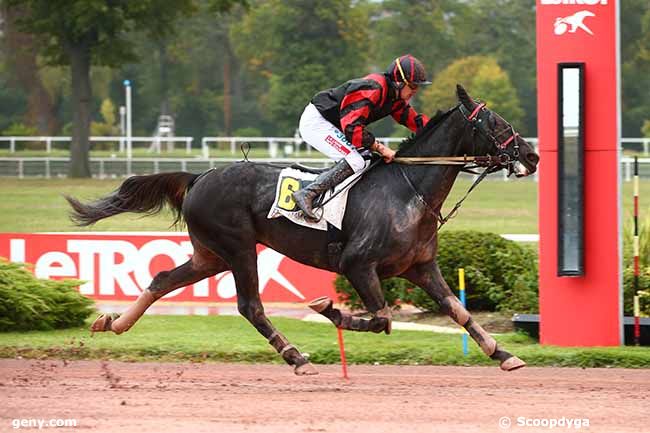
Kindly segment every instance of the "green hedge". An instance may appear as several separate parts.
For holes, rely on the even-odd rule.
[[[454,292],[458,295],[458,268],[465,268],[467,304],[470,310],[533,312],[538,312],[538,278],[537,255],[534,250],[503,238],[499,234],[471,231],[451,231],[439,233],[438,263],[445,279]],[[421,289],[402,279],[394,278],[385,280],[381,283],[389,305],[398,305],[403,302],[412,304],[425,311],[438,311],[438,306]],[[344,277],[338,276],[335,285],[336,290],[351,308],[359,309],[363,308],[358,296]]]
[[[650,317],[650,266],[645,268],[640,269],[639,281],[638,284],[641,316]],[[632,265],[624,270],[623,276],[624,292],[624,312],[626,316],[633,316],[634,280],[634,269]]]
[[[33,274],[26,270],[24,264],[12,263],[0,258],[0,331],[11,331],[44,330],[73,327],[83,325],[85,319],[94,313],[94,302],[78,293],[76,288],[82,282],[75,280],[53,280],[37,279]]]

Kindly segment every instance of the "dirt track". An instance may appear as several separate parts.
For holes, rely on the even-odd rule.
[[[458,367],[350,366],[351,381],[341,380],[339,366],[316,366],[322,374],[312,377],[295,377],[287,366],[255,365],[133,363],[90,361],[66,362],[60,361],[0,360],[0,432],[13,431],[12,419],[77,419],[78,427],[42,429],[53,431],[85,431],[154,433],[185,432],[338,432],[410,432],[543,432],[576,431],[575,426],[539,427],[517,427],[518,417],[526,417],[534,424],[544,418],[589,419],[589,429],[582,424],[581,432],[648,432],[650,428],[646,417],[650,401],[650,374],[649,370],[528,368],[505,374],[496,368]],[[504,430],[497,425],[501,417],[511,417],[512,427]]]

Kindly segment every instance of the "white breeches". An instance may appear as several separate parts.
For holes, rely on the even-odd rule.
[[[299,129],[302,139],[314,148],[318,150],[329,158],[337,161],[344,158],[355,172],[362,170],[365,166],[365,161],[354,146],[348,141],[343,133],[336,127],[322,116],[316,107],[310,103],[305,109],[300,119],[299,125]]]

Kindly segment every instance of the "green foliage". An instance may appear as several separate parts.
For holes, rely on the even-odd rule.
[[[8,136],[21,136],[25,137],[30,136],[35,136],[39,135],[37,129],[34,127],[26,125],[21,122],[16,122],[11,124],[8,128],[3,131],[2,134]],[[34,141],[17,141],[15,145],[16,150],[40,150],[44,148],[44,144],[42,142]]]
[[[639,250],[640,267],[650,267],[650,207],[648,207],[645,213],[646,214],[645,218],[641,217],[638,222]],[[634,251],[634,225],[631,219],[629,218],[625,221],[623,233],[623,253],[624,267],[630,267],[633,265]]]
[[[638,233],[639,237],[639,263],[640,273],[638,284],[641,314],[645,316],[650,316],[650,207],[648,207],[645,213],[647,217],[639,219]],[[625,220],[623,235],[623,264],[624,270],[623,274],[624,296],[624,311],[627,316],[633,314],[634,278],[634,225],[629,218]]]
[[[650,76],[647,72],[650,68],[650,3],[646,0],[626,0],[620,5],[621,19],[621,66],[622,80],[621,84],[622,96],[622,136],[637,137],[640,131],[650,112],[650,98],[648,98],[648,90],[650,86]]]
[[[375,5],[372,11],[372,31],[374,49],[373,61],[379,65],[383,71],[397,56],[409,53],[419,58],[424,64],[430,77],[434,76],[458,55],[458,45],[455,41],[454,28],[449,25],[449,19],[455,15],[462,7],[459,2],[451,0],[445,0],[433,2],[429,1],[397,0],[386,0]]]
[[[59,281],[38,279],[25,269],[23,264],[10,263],[0,258],[0,325],[0,331],[12,331],[43,330],[65,328],[79,326],[94,312],[93,301],[78,293],[76,288],[81,282],[76,280],[67,280]]]
[[[472,97],[478,98],[487,103],[488,107],[502,116],[514,125],[520,124],[523,114],[516,92],[507,74],[498,64],[494,58],[487,56],[473,56],[460,59],[450,65],[438,75],[433,85],[422,92],[421,99],[424,112],[433,113],[440,109],[444,110],[457,103],[455,91],[457,82],[462,84]]]
[[[109,3],[104,0],[80,0],[66,1],[64,8],[60,3],[47,0],[5,0],[8,7],[22,7],[27,12],[18,22],[22,31],[41,36],[41,49],[49,64],[60,65],[70,64],[70,49],[81,48],[92,54],[94,64],[113,66],[136,60],[133,43],[128,33],[132,31],[145,31],[155,38],[160,38],[174,29],[173,23],[178,16],[190,14],[195,9],[192,0],[178,0],[171,5],[165,0],[143,0],[136,2],[125,2]]]
[[[638,291],[641,316],[650,317],[650,266],[646,267],[640,267],[640,274],[638,280]],[[633,302],[635,293],[634,282],[634,270],[633,266],[629,266],[624,269],[623,275],[624,295],[624,313],[628,316],[632,316],[634,312],[633,309]]]
[[[246,137],[260,137],[262,136],[262,132],[257,128],[253,127],[242,127],[244,128],[239,128],[233,131],[233,136]]]
[[[91,135],[96,136],[115,136],[119,135],[119,129],[116,124],[115,108],[111,100],[107,98],[102,101],[100,112],[104,122],[91,122]],[[105,149],[112,148],[112,143],[108,142],[102,142],[94,144],[94,149]]]
[[[537,136],[537,105],[535,27],[536,27],[535,0],[469,0],[459,3],[457,12],[451,15],[449,19],[453,28],[458,60],[462,56],[488,56],[494,58],[502,69],[506,72],[516,91],[519,101],[517,105],[521,107],[523,116],[514,120],[506,116],[505,112],[497,111],[513,123],[518,132],[526,136]],[[476,97],[486,98],[476,90]]]
[[[27,95],[23,90],[16,86],[11,85],[6,79],[6,73],[0,62],[0,130],[2,130],[4,135],[9,135],[5,130],[13,124],[20,123],[22,119],[23,115],[27,108]]]
[[[266,118],[274,123],[279,134],[292,135],[297,125],[300,114],[313,95],[320,90],[337,85],[352,78],[365,74],[367,30],[367,19],[362,8],[355,7],[352,0],[318,0],[311,2],[296,0],[270,0],[256,3],[249,13],[231,29],[231,37],[235,52],[251,72],[265,81],[266,85],[259,95],[259,102]]]
[[[467,306],[471,310],[490,310],[515,311],[521,313],[538,311],[538,286],[537,257],[533,251],[514,242],[495,234],[470,231],[452,231],[439,233],[439,248],[437,262],[446,281],[452,290],[458,295],[458,268],[464,268],[465,272]],[[427,311],[438,311],[438,306],[423,290],[402,279],[395,278],[382,281],[382,287],[389,305],[397,305],[401,302],[409,303]],[[336,290],[350,307],[357,309],[362,308],[361,300],[344,277],[338,276],[335,285]]]
[[[13,123],[3,131],[3,135],[10,136],[34,136],[38,135],[36,128],[26,125],[22,123]]]
[[[646,120],[645,120],[643,125],[642,128],[642,133],[643,137],[650,138],[650,119]]]

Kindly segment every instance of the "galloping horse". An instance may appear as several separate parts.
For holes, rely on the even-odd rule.
[[[125,212],[153,214],[158,212],[167,204],[176,212],[176,222],[185,220],[194,250],[192,257],[180,267],[158,273],[149,286],[122,316],[102,315],[92,325],[93,332],[112,331],[119,334],[130,329],[149,306],[167,293],[230,269],[236,282],[238,310],[269,342],[298,375],[318,373],[315,369],[266,317],[258,290],[256,244],[261,243],[301,263],[346,275],[373,318],[358,318],[334,308],[330,299],[318,298],[310,306],[343,329],[391,333],[391,314],[381,289],[380,280],[399,275],[425,290],[454,321],[465,328],[487,356],[498,361],[503,370],[511,370],[525,366],[523,361],[500,348],[492,336],[474,321],[444,280],[436,262],[438,221],[443,203],[463,165],[430,165],[380,164],[370,171],[349,191],[349,204],[342,226],[343,247],[333,261],[326,232],[296,225],[284,218],[266,219],[274,200],[279,167],[244,161],[198,175],[182,172],[130,177],[111,195],[86,205],[66,196],[73,209],[72,218],[78,225],[90,225],[104,218]],[[405,161],[420,157],[446,157],[450,160],[471,160],[472,155],[495,156],[500,168],[506,168],[520,177],[535,172],[539,158],[532,147],[502,117],[474,101],[459,84],[456,91],[460,104],[445,113],[439,113],[420,131],[403,145],[397,156]]]

